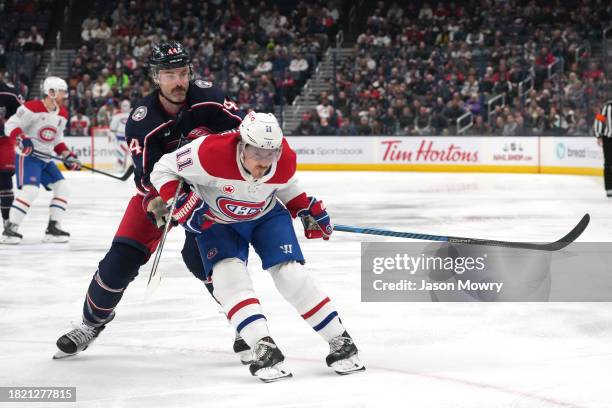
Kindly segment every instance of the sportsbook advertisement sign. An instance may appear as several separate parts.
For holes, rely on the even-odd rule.
[[[550,251],[510,248],[496,246],[437,243],[409,243],[372,242],[361,244],[361,297],[364,302],[487,302],[524,301],[535,302],[558,301],[574,301],[607,302],[612,301],[612,276],[609,272],[609,266],[612,262],[612,243],[575,243],[559,251]]]

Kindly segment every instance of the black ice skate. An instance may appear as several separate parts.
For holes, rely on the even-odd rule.
[[[4,227],[3,233],[0,239],[0,244],[13,245],[19,244],[23,238],[23,236],[17,232],[18,225],[9,221],[6,221]]]
[[[255,346],[254,351],[254,356],[255,360],[251,363],[249,368],[252,375],[257,377],[264,382],[271,382],[287,378],[292,377],[292,373],[283,367],[284,356],[278,348],[271,337],[267,336],[259,340]]]
[[[42,242],[63,243],[68,242],[70,235],[69,233],[59,228],[59,223],[50,219],[45,233],[45,237]]]
[[[238,355],[243,365],[250,365],[253,361],[253,353],[250,347],[238,333],[236,333],[235,343],[234,341],[233,348],[234,352]]]
[[[332,368],[340,375],[345,375],[354,373],[365,370],[365,367],[357,355],[358,350],[349,334],[345,331],[342,335],[333,338],[330,342],[330,353],[326,358],[327,365]]]
[[[108,320],[102,325],[95,327],[82,322],[71,331],[63,335],[57,340],[56,344],[59,349],[53,357],[53,359],[60,359],[76,355],[80,352],[86,350],[89,346],[105,328],[106,324],[112,320],[116,314],[112,313]]]

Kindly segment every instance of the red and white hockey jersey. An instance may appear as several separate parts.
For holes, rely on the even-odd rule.
[[[68,113],[65,107],[61,107],[59,111],[49,112],[45,106],[42,100],[32,100],[27,102],[18,108],[15,114],[11,116],[5,124],[5,131],[13,140],[23,133],[31,139],[36,150],[52,155],[54,151],[58,154],[67,149],[66,145],[63,142],[63,136],[68,118]],[[40,160],[49,161],[51,159],[44,158]]]
[[[127,122],[130,116],[130,112],[120,112],[112,116],[109,128],[119,142],[125,142],[125,131]]]
[[[166,202],[174,196],[180,178],[191,185],[196,194],[208,204],[215,222],[232,223],[254,220],[261,217],[274,207],[278,199],[286,205],[293,200],[300,202],[306,200],[306,195],[298,185],[295,175],[296,169],[296,155],[284,138],[281,156],[266,175],[257,181],[244,169],[239,159],[238,146],[240,139],[239,131],[219,135],[212,135],[200,138],[171,153],[165,154],[155,165],[150,178],[152,183]]]

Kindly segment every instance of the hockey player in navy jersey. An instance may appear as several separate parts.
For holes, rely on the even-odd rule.
[[[38,194],[40,185],[54,193],[49,208],[50,216],[43,241],[63,243],[69,240],[70,234],[61,228],[61,222],[67,207],[69,191],[65,179],[52,159],[36,156],[37,151],[47,155],[56,154],[62,157],[67,168],[71,170],[80,170],[81,164],[76,156],[63,141],[63,135],[68,118],[68,112],[64,105],[67,94],[67,84],[62,78],[50,76],[43,81],[42,89],[44,98],[40,100],[32,100],[19,107],[16,112],[5,124],[5,133],[18,145],[19,153],[16,157],[16,176],[19,192],[11,207],[8,221],[0,238],[0,244],[18,244],[23,238],[18,228]]]
[[[157,89],[135,105],[126,125],[126,138],[135,168],[136,194],[130,199],[109,251],[100,262],[87,290],[83,307],[83,319],[81,324],[57,340],[58,351],[54,358],[70,356],[86,349],[105,327],[115,316],[115,309],[129,283],[137,276],[139,269],[155,251],[162,234],[163,214],[165,204],[152,186],[149,177],[155,163],[165,154],[178,148],[181,135],[185,136],[185,143],[201,135],[202,127],[218,132],[234,129],[239,126],[244,115],[233,103],[227,100],[220,89],[203,80],[194,80],[189,54],[179,42],[171,41],[154,45],[149,60],[149,71]],[[199,279],[205,280],[202,262],[199,256],[194,234],[186,231],[182,257],[189,270]],[[234,347],[236,352],[245,350],[235,348],[247,345],[238,337]]]
[[[23,102],[23,98],[14,86],[5,80],[4,75],[0,72],[0,207],[3,223],[3,229],[9,218],[9,212],[14,199],[12,176],[15,172],[15,141],[7,135],[4,130],[4,124],[17,110]]]
[[[358,357],[356,347],[343,325],[331,301],[319,287],[304,266],[304,259],[292,223],[292,217],[302,219],[306,237],[328,239],[333,231],[333,226],[322,202],[308,195],[300,188],[295,177],[296,155],[282,135],[281,129],[273,115],[250,112],[243,121],[238,131],[204,137],[162,157],[153,168],[151,180],[168,206],[172,206],[177,189],[182,188],[181,179],[192,188],[182,191],[178,197],[172,215],[186,230],[198,234],[196,238],[206,272],[212,279],[215,297],[221,304],[231,323],[253,350],[256,357],[250,367],[251,374],[266,382],[278,380],[292,375],[283,365],[284,357],[270,336],[265,316],[255,293],[247,269],[249,243],[261,258],[263,267],[269,271],[280,293],[330,346],[330,352],[326,359],[326,364],[340,374],[349,374],[366,369]]]

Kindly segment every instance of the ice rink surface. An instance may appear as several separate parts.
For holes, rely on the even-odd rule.
[[[66,174],[73,193],[64,225],[73,235],[70,244],[42,244],[50,194],[42,191],[21,227],[24,243],[14,247],[0,246],[0,386],[77,386],[77,403],[0,403],[0,407],[24,407],[350,407],[485,408],[612,407],[612,303],[361,303],[360,298],[360,242],[385,239],[337,232],[329,242],[301,240],[308,267],[331,297],[359,349],[368,371],[345,377],[336,376],[323,362],[329,348],[276,292],[272,281],[256,258],[251,258],[250,270],[273,336],[295,378],[267,385],[252,377],[231,351],[233,332],[202,284],[187,271],[181,260],[182,230],[172,230],[161,261],[162,285],[148,304],[143,299],[149,264],[127,290],[117,310],[117,316],[90,349],[72,359],[52,361],[56,339],[79,321],[84,294],[101,257],[106,253],[126,203],[134,190],[133,185],[86,173]],[[569,231],[586,211],[593,217],[580,242],[612,241],[612,200],[605,200],[601,179],[583,176],[413,173],[303,172],[300,177],[307,192],[324,200],[335,223],[437,234],[530,241],[555,241]]]

